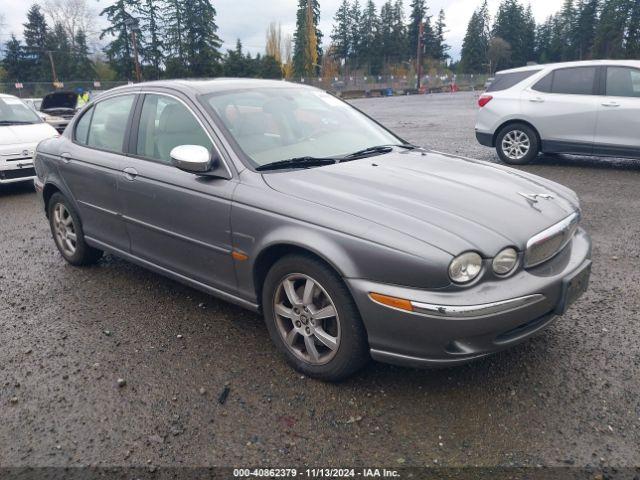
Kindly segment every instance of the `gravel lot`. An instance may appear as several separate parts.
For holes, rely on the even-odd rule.
[[[55,248],[40,206],[30,186],[0,187],[0,466],[151,465],[316,466],[511,465],[640,466],[640,161],[564,157],[543,159],[523,169],[568,185],[579,193],[584,207],[584,223],[594,240],[594,263],[591,289],[572,309],[542,334],[514,349],[467,366],[440,370],[411,370],[373,363],[357,377],[339,385],[328,385],[299,376],[287,367],[271,344],[261,318],[110,256],[94,267],[79,270],[65,264]],[[355,100],[354,104],[409,140],[442,151],[496,161],[494,152],[476,144],[473,131],[475,104],[471,94]],[[227,386],[228,398],[222,406],[217,399]]]

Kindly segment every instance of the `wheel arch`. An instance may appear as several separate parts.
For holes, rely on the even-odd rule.
[[[314,249],[294,243],[278,242],[270,245],[261,250],[254,262],[252,270],[253,280],[256,296],[259,304],[261,303],[263,286],[267,275],[272,266],[282,258],[288,255],[295,254],[305,255],[315,259],[323,263],[334,271],[339,277],[344,278],[344,272],[339,269],[335,263]]]
[[[535,133],[538,141],[539,151],[542,147],[542,140],[538,129],[530,122],[522,119],[514,118],[506,121],[497,127],[493,135],[492,141],[493,147],[497,147],[497,140],[498,136],[502,130],[506,127],[510,125],[517,124],[523,124],[527,126],[532,129]]]
[[[42,193],[45,212],[48,218],[48,208],[49,202],[51,198],[55,193],[59,193],[64,194],[60,188],[55,184],[50,182],[46,183],[43,189],[43,193]]]

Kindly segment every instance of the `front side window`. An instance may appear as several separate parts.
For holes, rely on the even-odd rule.
[[[530,70],[526,71],[502,74],[497,74],[494,80],[491,84],[487,89],[487,92],[493,92],[506,90],[516,85],[530,77],[539,72],[541,70]]]
[[[0,96],[0,126],[4,126],[41,123],[42,121],[35,111],[24,103],[19,99],[15,97],[5,96]]]
[[[134,95],[126,95],[108,99],[99,103],[93,108],[93,115],[90,124],[87,140],[87,145],[93,147],[113,152],[120,153],[124,152],[124,142],[128,120],[134,100]],[[83,119],[88,116],[84,114]]]
[[[607,67],[606,94],[608,96],[631,97],[640,97],[640,70],[626,67]]]
[[[280,87],[270,87],[212,93],[201,97],[202,102],[212,115],[216,116],[250,161],[257,167],[281,160],[305,157],[333,157],[345,155],[374,146],[402,143],[401,140],[344,102],[324,92],[315,89]]]
[[[211,154],[213,146],[208,136],[194,116],[184,104],[174,98],[160,95],[146,94],[144,101],[139,125],[136,155],[168,164],[171,162],[170,153],[175,147],[183,145],[195,145],[202,146],[208,149]]]
[[[76,124],[75,131],[75,140],[79,143],[85,145],[87,144],[87,139],[94,109],[92,108],[83,114],[83,115]]]
[[[596,76],[597,67],[580,67],[576,68],[559,69],[554,72],[552,87],[552,93],[561,94],[586,95],[593,95]]]

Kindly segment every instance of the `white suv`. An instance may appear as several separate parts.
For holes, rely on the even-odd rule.
[[[476,138],[483,145],[496,148],[499,156],[504,162],[512,164],[525,164],[534,159],[539,152],[578,154],[640,158],[640,61],[626,61],[605,60],[536,65],[498,72],[492,84],[480,98],[476,127]]]

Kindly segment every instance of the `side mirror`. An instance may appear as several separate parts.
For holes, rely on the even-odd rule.
[[[214,168],[216,163],[209,152],[205,147],[197,145],[183,145],[175,147],[171,150],[170,154],[172,165],[181,170],[196,174],[204,174]]]

